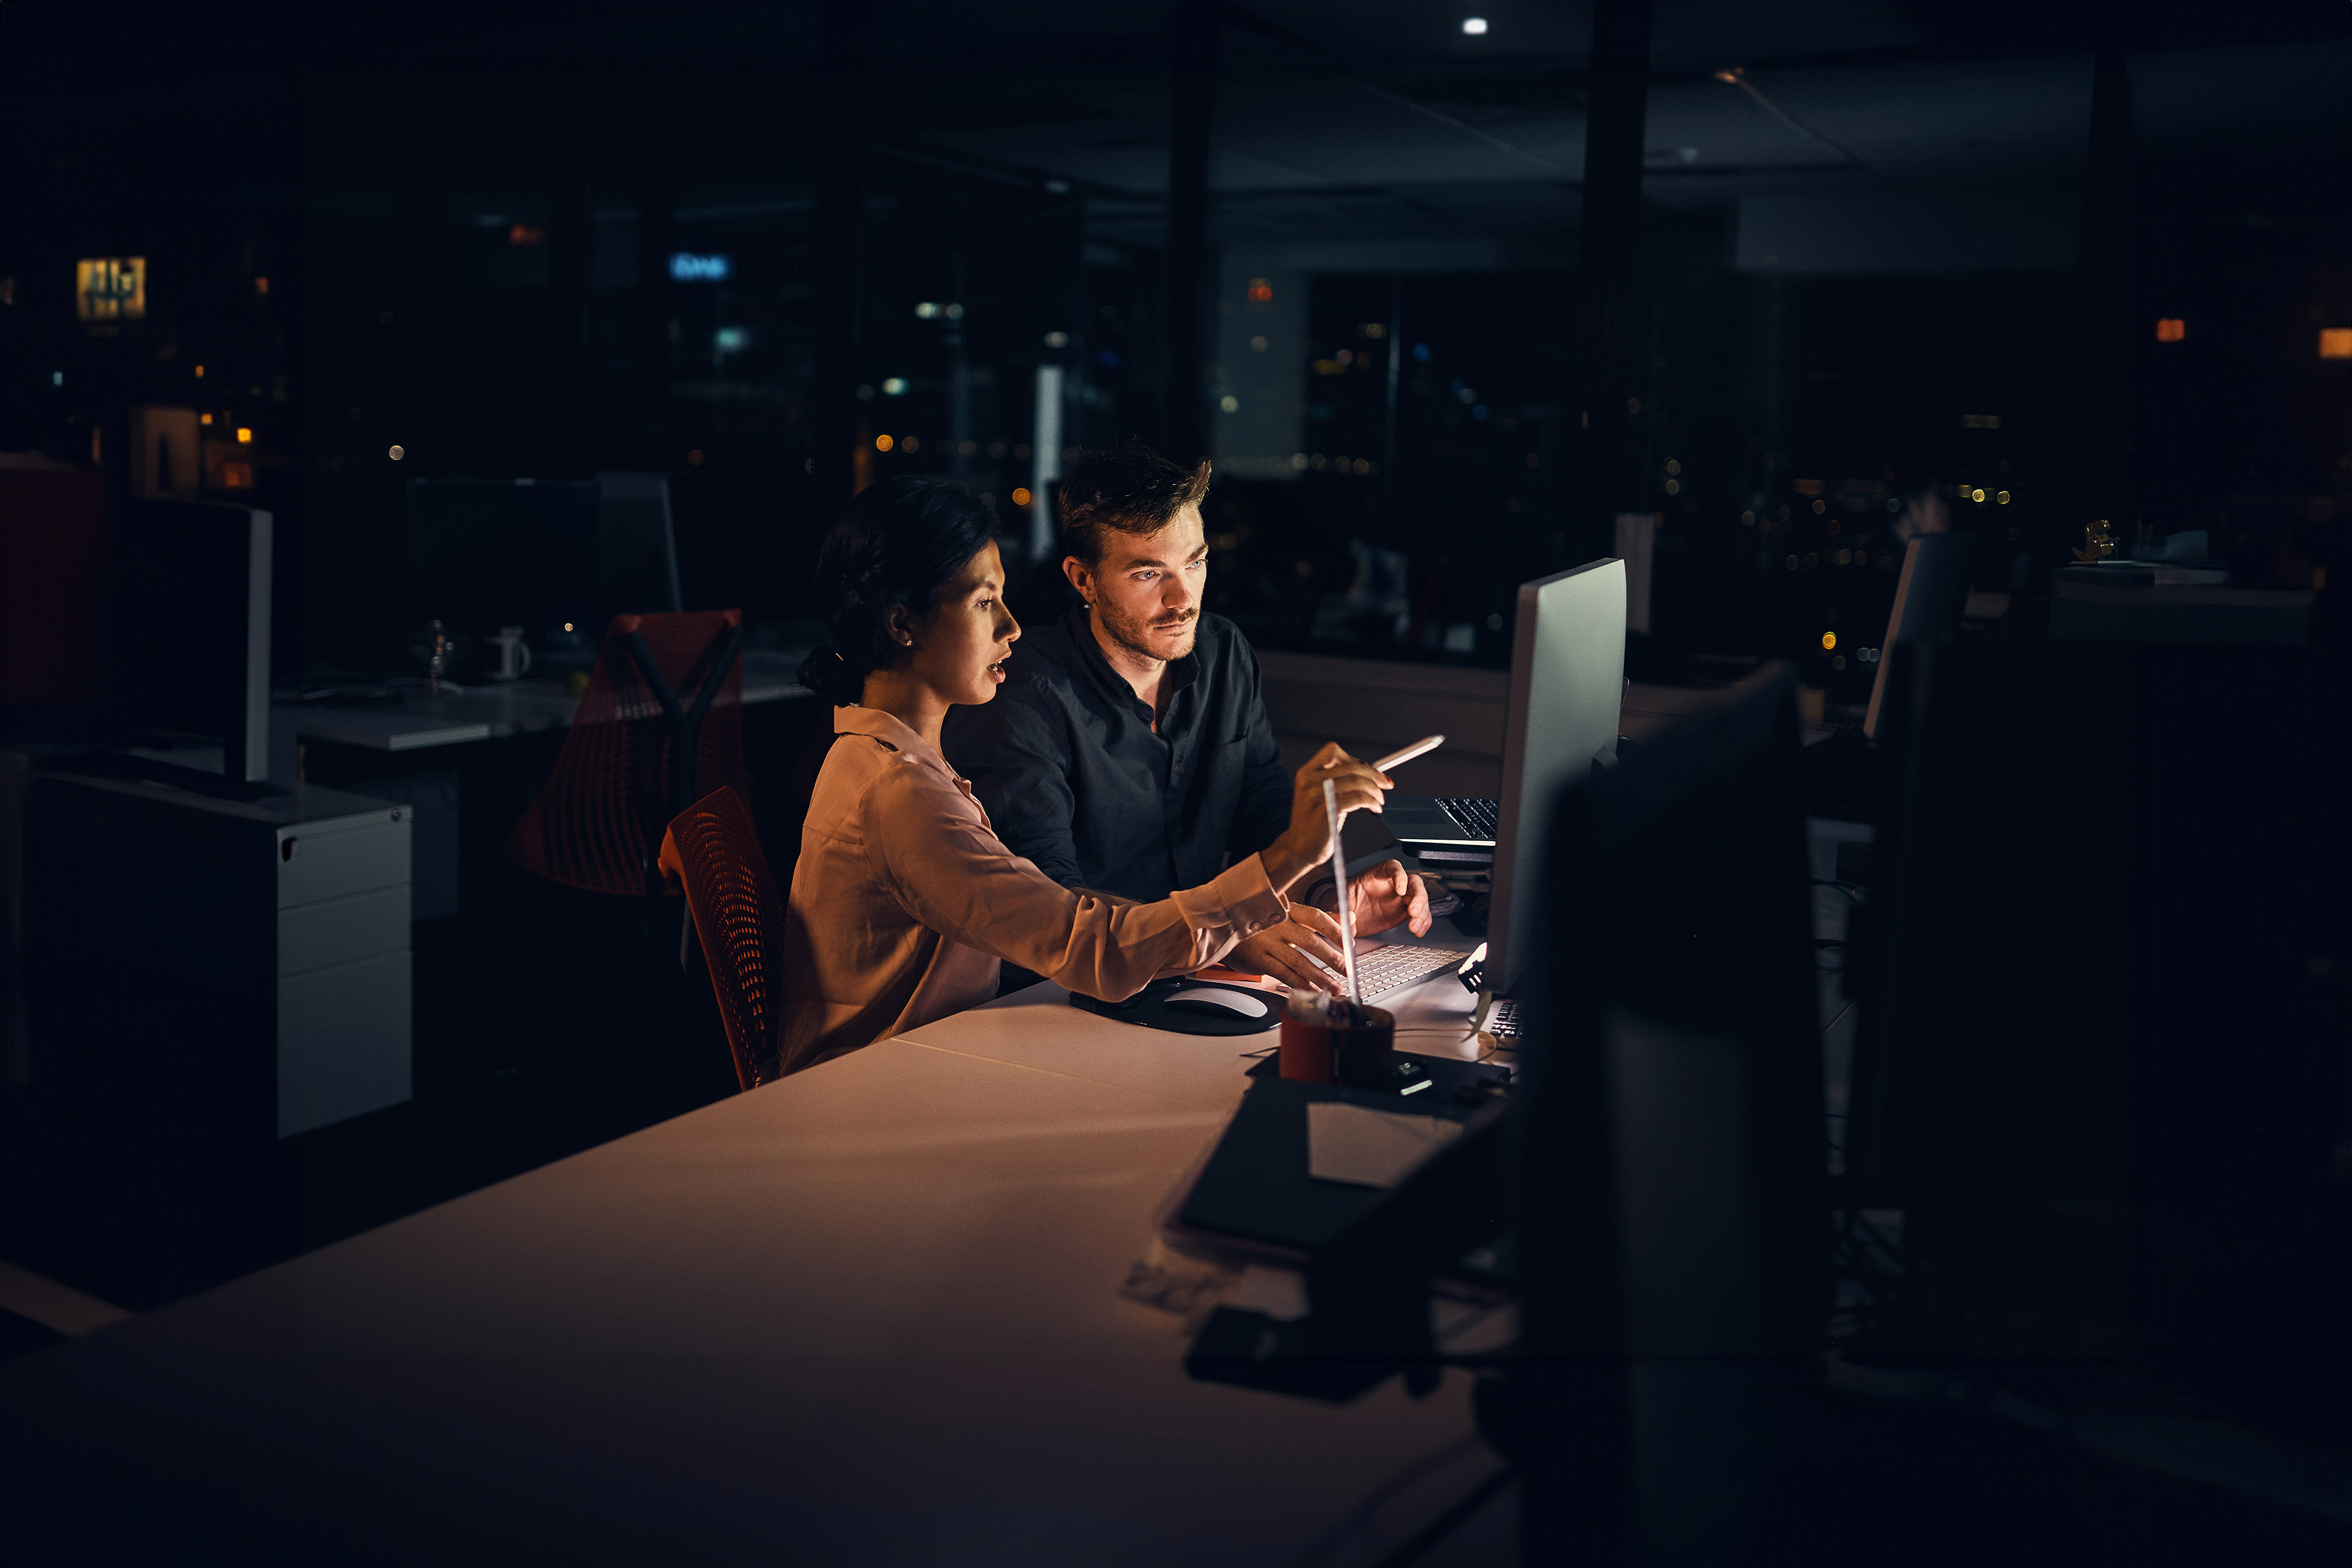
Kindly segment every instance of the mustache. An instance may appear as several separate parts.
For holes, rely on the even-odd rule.
[[[1189,609],[1171,617],[1167,617],[1154,620],[1150,624],[1156,626],[1176,626],[1185,625],[1197,618],[1199,613],[1197,609]]]

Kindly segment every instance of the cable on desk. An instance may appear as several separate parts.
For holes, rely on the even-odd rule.
[[[1369,1520],[1371,1514],[1423,1477],[1485,1446],[1482,1438],[1473,1436],[1455,1440],[1431,1453],[1413,1459],[1376,1484],[1353,1510],[1326,1531],[1292,1561],[1292,1568],[1308,1568],[1324,1558]]]
[[[1376,1568],[1402,1568],[1419,1559],[1433,1545],[1469,1519],[1515,1479],[1515,1471],[1505,1466],[1392,1552],[1380,1559]]]

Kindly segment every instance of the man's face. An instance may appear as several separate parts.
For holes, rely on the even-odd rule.
[[[1204,586],[1207,553],[1203,521],[1197,507],[1186,507],[1160,530],[1145,536],[1106,531],[1102,557],[1090,571],[1072,560],[1071,580],[1093,605],[1096,623],[1111,640],[1141,657],[1164,662],[1182,658],[1192,651]]]

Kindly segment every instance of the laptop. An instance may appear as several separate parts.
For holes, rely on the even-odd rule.
[[[1417,848],[1424,846],[1493,848],[1499,831],[1499,801],[1485,798],[1393,796],[1383,807],[1382,823],[1400,842]]]
[[[1487,969],[1500,992],[1515,980],[1507,933],[1522,903],[1532,920],[1541,832],[1518,832],[1518,824],[1544,822],[1560,788],[1595,768],[1614,765],[1622,695],[1627,602],[1624,562],[1606,558],[1520,586],[1506,728],[1503,798],[1496,800],[1391,795],[1381,823],[1402,844],[1429,864],[1470,868],[1491,860],[1495,879],[1489,917]]]

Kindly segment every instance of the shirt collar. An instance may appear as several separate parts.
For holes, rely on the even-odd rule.
[[[1063,624],[1069,637],[1080,651],[1079,658],[1107,694],[1132,708],[1143,705],[1128,680],[1111,665],[1095,636],[1089,610],[1082,604],[1066,612]],[[1197,628],[1193,652],[1169,664],[1171,697],[1192,684],[1199,675],[1200,647]]]
[[[853,704],[835,709],[835,733],[839,734],[859,734],[878,740],[959,781],[961,776],[949,765],[940,752],[895,716],[884,711]]]

